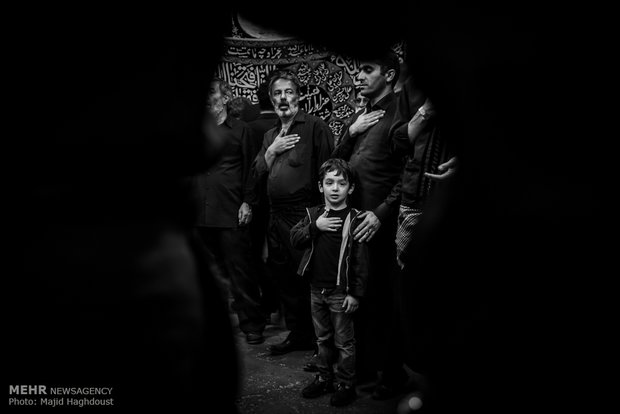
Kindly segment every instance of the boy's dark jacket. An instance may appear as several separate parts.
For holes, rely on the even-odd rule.
[[[368,275],[368,261],[367,244],[354,241],[352,232],[361,221],[359,217],[360,211],[352,208],[345,219],[342,229],[342,242],[339,257],[339,267],[337,281],[337,286],[345,286],[347,294],[357,297],[363,297],[366,289],[366,283]],[[305,249],[298,271],[299,276],[307,277],[311,264],[311,260],[314,249],[314,240],[321,231],[316,226],[316,219],[325,212],[325,204],[306,209],[308,215],[291,229],[290,235],[292,246],[298,249]]]

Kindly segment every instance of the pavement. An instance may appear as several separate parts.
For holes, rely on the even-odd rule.
[[[385,401],[374,400],[371,396],[374,383],[361,384],[356,387],[358,398],[350,405],[343,407],[332,407],[329,402],[331,393],[315,399],[306,399],[301,397],[301,390],[314,379],[315,373],[303,372],[303,367],[311,358],[314,351],[297,351],[273,357],[267,350],[268,346],[283,341],[288,333],[277,313],[273,313],[271,318],[273,323],[268,325],[264,332],[265,342],[258,345],[250,345],[246,343],[245,336],[238,328],[234,314],[230,314],[235,328],[235,336],[242,369],[240,391],[237,401],[237,405],[240,414],[258,414],[262,413],[277,414],[349,413],[364,414],[402,414],[416,412],[406,407],[411,395],[401,395]]]

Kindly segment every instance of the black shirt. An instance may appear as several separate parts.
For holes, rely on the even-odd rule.
[[[335,288],[338,274],[341,245],[343,238],[342,227],[340,231],[330,232],[324,232],[320,231],[314,242],[314,250],[312,258],[311,275],[311,286],[321,288]],[[348,212],[349,213],[352,208],[347,206],[346,208],[339,210],[329,210],[327,217],[341,217],[343,225]]]
[[[256,153],[253,154],[252,159],[253,161],[256,157],[257,153],[261,149],[265,133],[276,126],[278,119],[279,119],[275,112],[262,112],[256,119],[247,123],[248,127],[252,130],[252,138],[256,147]],[[257,210],[260,210],[259,214],[264,211],[268,211],[267,184],[267,176],[264,176],[256,180],[256,193],[258,198],[257,203]],[[256,213],[253,218],[257,218]]]
[[[399,195],[392,190],[398,186],[403,164],[402,156],[393,154],[390,145],[389,132],[396,109],[395,93],[391,92],[372,106],[369,110],[384,109],[385,113],[378,123],[369,128],[364,132],[354,137],[350,135],[347,127],[342,137],[332,156],[347,160],[358,175],[356,190],[352,195],[352,206],[360,209],[373,211],[382,222],[389,216],[396,213],[399,199]],[[353,116],[351,124],[364,112],[360,111]]]
[[[301,137],[295,147],[276,156],[270,169],[265,162],[265,153],[280,132],[281,128],[281,121],[277,120],[277,126],[266,132],[264,138],[263,145],[255,160],[253,167],[258,178],[268,173],[267,190],[271,205],[293,205],[306,206],[318,203],[320,194],[318,190],[318,170],[321,164],[329,158],[333,149],[333,135],[330,129],[322,119],[305,113],[300,109],[295,116],[287,134],[297,134]]]
[[[238,226],[238,212],[242,203],[255,204],[256,198],[254,181],[250,173],[252,158],[256,152],[252,139],[251,132],[246,123],[229,116],[218,128],[226,142],[218,161],[205,172],[195,177],[194,185],[198,199],[198,220],[197,225],[209,227],[234,228]]]

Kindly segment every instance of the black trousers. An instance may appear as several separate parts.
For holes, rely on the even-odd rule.
[[[355,315],[355,326],[357,350],[356,367],[360,379],[382,370],[384,378],[402,375],[404,358],[402,323],[401,318],[401,281],[396,260],[395,238],[395,223],[385,223],[369,243],[369,274],[365,297],[361,300],[361,305]]]
[[[276,311],[280,308],[278,290],[276,282],[266,268],[266,261],[263,260],[263,250],[266,238],[269,220],[269,211],[268,206],[260,205],[253,208],[253,217],[249,226],[251,242],[251,265],[257,274],[261,295],[261,306],[264,312],[267,316]]]
[[[305,208],[299,207],[271,210],[268,232],[268,247],[269,251],[267,263],[267,268],[273,278],[277,283],[280,301],[283,310],[286,327],[290,330],[289,339],[293,341],[308,342],[313,342],[315,337],[310,308],[310,290],[309,283],[296,273],[304,251],[293,248],[290,241],[290,229],[307,215]]]
[[[245,333],[262,333],[265,327],[265,315],[260,306],[260,292],[257,274],[251,264],[250,237],[248,227],[228,228],[198,227],[198,233],[204,242],[207,249],[213,257],[221,276],[229,283],[233,299],[232,308],[237,314],[239,321],[239,328]]]

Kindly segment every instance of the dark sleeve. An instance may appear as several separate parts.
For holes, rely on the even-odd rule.
[[[248,124],[248,132],[250,139],[250,143],[249,148],[251,153],[251,157],[252,161],[255,159],[258,153],[262,147],[263,137],[260,132],[252,128]]]
[[[317,123],[315,130],[315,144],[317,163],[317,168],[324,162],[331,157],[334,149],[334,138],[333,134],[331,130],[327,124],[320,119]]]
[[[352,155],[354,146],[357,139],[357,137],[352,137],[349,132],[349,126],[356,121],[360,114],[361,113],[356,113],[353,117],[350,124],[346,127],[339,140],[339,143],[332,153],[331,156],[335,158],[341,158],[348,161]]]
[[[390,138],[391,148],[392,152],[398,155],[404,156],[408,154],[412,148],[408,135],[408,123],[404,123],[399,127],[392,130],[390,134]]]
[[[378,206],[372,211],[379,219],[383,223],[386,219],[393,214],[395,214],[398,207],[401,199],[402,179],[402,173],[397,182],[394,186],[386,199]]]
[[[315,221],[310,219],[308,215],[301,220],[290,230],[290,241],[292,246],[297,249],[305,249],[311,246],[312,240],[318,232]]]
[[[252,174],[256,180],[258,180],[270,171],[266,163],[265,158],[265,154],[272,141],[270,138],[271,134],[269,129],[264,135],[261,148],[259,150],[252,164]]]
[[[242,157],[243,169],[242,178],[244,185],[244,190],[243,201],[253,206],[258,205],[258,187],[257,189],[258,178],[252,172],[252,164],[257,154],[258,150],[255,139],[251,130],[245,125],[243,125],[241,134],[242,150]]]
[[[311,203],[316,204],[321,203],[322,198],[317,185],[315,183],[319,181],[318,174],[320,166],[327,160],[331,158],[334,147],[334,139],[332,131],[326,123],[319,118],[318,117],[312,127],[312,134],[313,144],[310,175],[311,189]]]
[[[420,107],[425,102],[426,96],[420,90],[416,89],[411,76],[405,82],[401,91],[398,95],[396,106],[396,112],[389,132],[391,149],[396,155],[403,156],[409,154],[413,149],[408,136],[408,123]]]
[[[368,273],[368,245],[365,241],[361,243],[353,239],[351,256],[352,264],[351,268],[353,273],[349,280],[349,288],[348,293],[357,298],[362,298],[365,294],[367,285]],[[351,227],[354,228],[358,223]]]
[[[397,214],[397,210],[401,199],[402,179],[402,173],[405,163],[405,155],[392,151],[390,154],[390,163],[398,166],[400,171],[398,179],[383,202],[373,209],[373,212],[383,224],[390,216]],[[396,106],[396,111],[393,116],[392,121],[393,126],[401,114],[399,115],[398,110],[400,101],[397,101]],[[390,128],[388,140],[391,146],[392,136],[392,128]],[[405,91],[403,90],[398,95],[398,99],[403,98]],[[407,128],[408,121],[406,121],[403,127]]]

